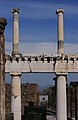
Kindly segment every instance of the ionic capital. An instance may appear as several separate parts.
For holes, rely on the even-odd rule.
[[[63,71],[63,73],[61,72],[57,73],[59,72],[55,73],[57,77],[58,76],[67,76],[68,73],[64,73]]]
[[[12,11],[13,15],[16,11],[19,15],[20,9],[19,8],[16,8],[12,9]]]
[[[63,15],[64,11],[63,9],[57,9],[56,12],[56,14],[62,13]]]
[[[16,71],[18,72],[13,72],[15,71],[11,72],[10,71],[10,75],[13,77],[14,76],[19,76],[19,78],[22,74],[23,73]]]

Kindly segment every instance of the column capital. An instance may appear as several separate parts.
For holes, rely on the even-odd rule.
[[[56,12],[56,14],[62,13],[63,15],[64,11],[64,10],[60,8],[61,9],[57,9]]]
[[[13,76],[21,76],[23,74],[20,72],[10,72],[10,75]]]
[[[57,77],[58,76],[65,76],[69,73],[55,73]]]
[[[12,11],[13,15],[16,11],[19,15],[20,9],[19,8],[16,8],[12,9]]]

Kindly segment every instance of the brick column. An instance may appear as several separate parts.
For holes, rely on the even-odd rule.
[[[75,120],[78,120],[78,82],[76,83],[75,94]]]
[[[70,101],[70,117],[73,119],[71,120],[75,120],[75,86],[73,81],[70,86],[70,96],[71,94]]]
[[[5,120],[5,40],[4,33],[5,27],[7,24],[7,22],[5,18],[0,18],[0,120]]]
[[[67,116],[70,117],[70,87],[71,86],[67,85],[67,90],[66,88],[67,92]]]

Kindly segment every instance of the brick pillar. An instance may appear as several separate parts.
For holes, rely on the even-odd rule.
[[[78,82],[77,82],[75,90],[75,119],[78,120]]]
[[[5,120],[5,42],[4,33],[5,27],[7,24],[7,22],[5,18],[0,18],[0,120]]]
[[[67,85],[67,90],[66,88],[67,92],[67,116],[70,117],[70,87],[71,86]]]
[[[71,95],[70,100],[70,117],[74,120],[75,120],[75,89],[73,85],[74,84],[70,85],[70,97]]]

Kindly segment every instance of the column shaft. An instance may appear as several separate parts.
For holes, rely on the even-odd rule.
[[[75,89],[75,119],[78,120],[78,82]]]
[[[57,20],[58,24],[58,51],[56,51],[60,54],[63,54],[64,52],[64,36],[63,23],[63,14],[64,10],[60,9],[59,8],[56,12],[57,15],[58,13],[58,22]]]
[[[0,18],[0,120],[5,120],[5,42],[4,33],[5,27],[7,24],[7,22],[5,18]]]
[[[14,9],[12,10],[13,16],[13,51],[12,51],[15,55],[15,53],[19,53],[19,47],[18,49],[19,39],[19,24],[18,19],[19,13],[19,9]]]
[[[61,75],[57,75],[57,106],[56,104],[57,108],[56,113],[57,111],[56,119],[59,120],[67,120],[67,109],[66,105],[67,107],[66,102],[66,76]]]
[[[71,120],[75,120],[75,88],[73,84],[70,86],[70,96],[71,94],[70,101],[70,117],[73,119]]]
[[[68,84],[66,91],[67,89],[67,116],[70,117],[70,86]]]
[[[11,112],[14,113],[14,120],[21,120],[21,86],[20,75],[13,75],[12,73],[12,90],[11,103]]]

